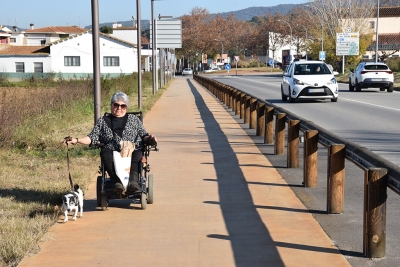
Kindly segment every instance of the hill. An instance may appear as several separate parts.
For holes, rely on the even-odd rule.
[[[281,4],[281,5],[266,7],[250,7],[242,10],[219,13],[224,17],[226,17],[233,14],[237,19],[246,21],[250,20],[255,16],[261,16],[266,14],[267,12],[273,14],[280,13],[285,15],[298,5],[296,4]],[[109,22],[100,24],[100,28],[104,26],[111,26],[115,23],[122,24],[122,26],[132,26],[132,19],[127,21]],[[142,20],[141,23],[142,30],[146,30],[150,28],[150,20]],[[89,25],[84,28],[90,29],[92,25]],[[217,15],[216,13],[211,15]]]

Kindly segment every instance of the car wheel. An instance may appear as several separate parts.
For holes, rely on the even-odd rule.
[[[336,98],[332,98],[331,101],[332,102],[337,102],[338,100],[337,96]]]
[[[392,85],[391,83],[387,89],[388,94],[389,93],[393,92],[394,88],[393,82]]]
[[[351,78],[349,78],[349,91],[354,91],[354,87],[351,82]]]
[[[357,92],[361,92],[361,86],[356,79],[356,90]]]
[[[287,101],[287,97],[288,96],[284,95],[282,85],[281,87],[281,97],[282,101]]]

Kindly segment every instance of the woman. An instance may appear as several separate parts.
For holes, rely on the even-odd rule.
[[[139,164],[142,158],[142,153],[143,143],[147,142],[151,145],[155,144],[156,140],[155,136],[149,135],[146,131],[140,119],[134,114],[126,114],[129,103],[129,98],[124,92],[116,92],[111,99],[111,115],[100,117],[95,124],[91,133],[86,136],[79,138],[71,138],[67,144],[85,144],[87,145],[100,143],[104,144],[101,150],[100,155],[104,165],[105,169],[109,175],[114,186],[114,191],[122,193],[124,189],[115,171],[113,159],[113,151],[120,151],[120,141],[130,141],[136,146],[132,153],[130,173],[128,187],[128,191],[137,192],[140,188],[138,184],[139,176]]]

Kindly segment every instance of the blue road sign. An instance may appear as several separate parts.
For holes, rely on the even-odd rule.
[[[319,51],[319,60],[325,60],[326,56],[326,52],[324,51]]]
[[[231,67],[230,64],[226,64],[225,67],[225,69],[229,71]]]
[[[274,61],[272,60],[270,60],[269,63],[270,66],[274,65]]]

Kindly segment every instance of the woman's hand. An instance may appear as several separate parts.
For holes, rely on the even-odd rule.
[[[157,145],[157,138],[153,135],[148,135],[150,136],[145,136],[144,139],[144,143],[145,141],[148,145],[152,146]]]
[[[78,143],[79,143],[79,139],[78,138],[70,137],[72,136],[68,136],[66,137],[65,137],[62,143],[64,143],[68,145],[70,144],[74,145]]]

